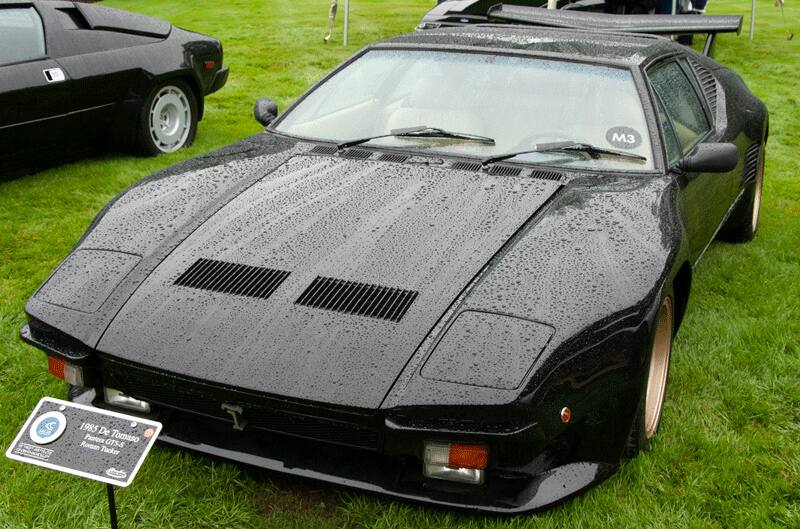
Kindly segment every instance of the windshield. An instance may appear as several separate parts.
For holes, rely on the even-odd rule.
[[[388,134],[403,128],[426,126],[464,134],[478,135],[493,139],[493,144],[455,137],[390,136],[371,140],[365,145],[396,147],[486,158],[529,149],[537,145],[560,141],[572,141],[637,155],[646,159],[576,151],[556,151],[520,154],[511,160],[594,169],[636,170],[652,168],[652,153],[641,103],[631,73],[626,69],[537,58],[419,50],[372,50],[355,60],[321,85],[281,118],[274,129],[296,136],[340,142]]]

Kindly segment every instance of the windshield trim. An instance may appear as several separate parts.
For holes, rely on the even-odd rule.
[[[538,50],[489,48],[480,46],[458,45],[440,45],[429,43],[405,43],[383,42],[362,48],[313,84],[281,113],[278,118],[265,128],[266,132],[303,141],[317,142],[335,145],[341,143],[331,139],[297,135],[275,129],[286,117],[309,96],[341,71],[370,51],[383,50],[434,51],[456,53],[467,53],[497,56],[525,57],[573,63],[604,66],[628,71],[631,75],[642,106],[651,144],[650,156],[653,163],[651,169],[630,170],[579,168],[568,169],[564,166],[543,164],[516,160],[512,163],[527,166],[537,166],[558,169],[562,171],[579,172],[633,174],[662,174],[666,165],[660,151],[661,142],[658,131],[653,132],[652,109],[647,86],[639,65],[625,61],[577,55],[569,55]],[[461,154],[456,155],[438,151],[420,151],[396,146],[386,147],[380,146],[379,149],[408,153],[415,155],[481,160],[482,156]],[[359,148],[377,148],[363,143]]]
[[[575,174],[582,173],[594,173],[626,176],[637,175],[659,176],[664,172],[656,168],[627,170],[611,168],[572,167],[563,165],[551,165],[540,162],[520,160],[515,159],[498,162],[504,165],[512,165],[524,168],[544,168],[558,172]],[[468,154],[455,154],[446,152],[429,150],[421,151],[411,148],[404,148],[400,146],[379,146],[363,144],[352,148],[357,149],[370,150],[376,152],[385,152],[409,155],[415,157],[448,160],[481,161],[482,157]],[[336,146],[338,142],[328,139],[299,136],[281,131],[267,129],[262,132],[301,142],[312,144],[323,144]],[[297,153],[301,155],[306,153]]]

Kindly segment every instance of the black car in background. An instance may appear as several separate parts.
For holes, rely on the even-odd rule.
[[[82,155],[104,145],[120,146],[148,155],[174,151],[190,144],[195,136],[197,123],[203,116],[204,97],[224,86],[228,75],[220,42],[215,39],[175,27],[166,21],[95,5],[63,1],[0,0],[0,177],[23,173]]]

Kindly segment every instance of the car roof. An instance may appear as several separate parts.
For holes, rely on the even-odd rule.
[[[75,2],[68,0],[0,0],[0,7],[17,7],[34,5],[38,7],[44,7],[61,8],[74,6]]]
[[[389,39],[382,42],[389,44],[419,45],[437,47],[454,47],[467,46],[473,48],[482,48],[488,51],[514,50],[553,54],[604,62],[620,63],[626,65],[640,65],[658,57],[680,51],[683,47],[669,39],[652,35],[600,32],[572,29],[507,25],[477,24],[479,25],[452,26],[421,30]]]

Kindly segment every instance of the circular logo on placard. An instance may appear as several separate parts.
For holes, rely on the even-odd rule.
[[[127,472],[123,470],[119,470],[112,467],[105,471],[106,474],[111,477],[115,479],[123,479],[127,477]]]
[[[44,413],[34,421],[29,430],[29,436],[36,444],[48,444],[58,439],[63,433],[67,424],[66,418],[62,413],[55,411]]]
[[[626,126],[618,126],[609,129],[606,133],[606,141],[613,146],[622,149],[633,149],[641,145],[642,141],[642,138],[638,131]]]

